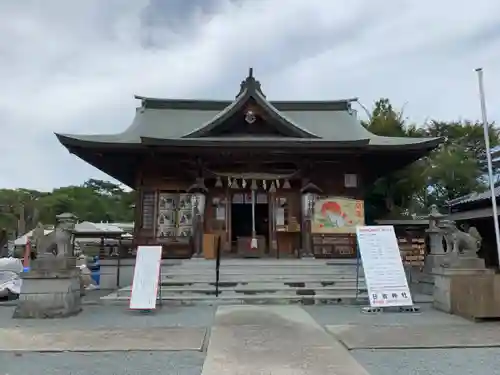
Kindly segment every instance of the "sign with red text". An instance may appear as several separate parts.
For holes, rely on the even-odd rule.
[[[383,307],[412,306],[413,303],[397,240],[393,226],[357,226],[356,231],[359,250],[363,266],[366,283],[369,295],[369,299],[371,307]]]

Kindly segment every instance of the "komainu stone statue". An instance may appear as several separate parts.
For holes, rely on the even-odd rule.
[[[472,268],[484,268],[484,260],[479,258],[477,254],[481,246],[482,238],[478,230],[474,227],[469,228],[468,232],[462,231],[456,227],[455,223],[451,222],[449,225],[449,231],[445,236],[447,243],[451,243],[451,249],[448,249],[446,260],[442,266],[445,267]]]
[[[37,251],[43,247],[43,243],[45,235],[45,229],[42,223],[39,222],[35,228],[33,229],[31,237],[31,245],[34,251]]]
[[[454,246],[453,233],[458,230],[454,221],[448,220],[441,220],[438,225],[438,226],[442,233],[442,237],[441,242],[444,238],[445,247],[447,253],[451,253],[453,250]]]
[[[73,236],[73,232],[75,225],[75,219],[74,215],[70,214],[62,214],[57,216],[58,224],[55,230],[54,235],[54,239],[56,247],[56,257],[60,258],[67,257],[72,257],[74,256],[72,240]]]
[[[22,285],[18,303],[14,312],[13,318],[49,318],[64,317],[74,315],[81,311],[81,286],[80,269],[76,267],[76,261],[72,254],[72,241],[73,231],[77,218],[71,214],[62,214],[57,216],[58,223],[52,235],[40,238],[37,233],[34,240],[38,249],[37,258],[32,262],[30,271],[22,274]]]

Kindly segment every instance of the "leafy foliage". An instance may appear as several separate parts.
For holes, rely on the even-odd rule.
[[[443,137],[445,141],[440,147],[427,156],[401,170],[378,180],[370,188],[365,197],[365,202],[368,219],[378,218],[390,215],[396,216],[402,214],[418,214],[427,213],[428,207],[432,204],[436,204],[441,207],[445,206],[446,201],[476,191],[481,191],[486,189],[484,176],[487,168],[484,162],[486,155],[482,122],[462,121],[447,122],[439,121],[431,121],[420,127],[414,124],[408,123],[404,117],[402,111],[395,110],[388,99],[381,99],[376,102],[372,111],[369,115],[369,121],[362,123],[366,128],[375,134],[384,136],[437,137]],[[493,124],[489,124],[489,132],[491,148],[500,144],[500,132]]]
[[[23,189],[0,189],[0,228],[4,228],[11,234],[18,230],[18,224],[24,213],[25,228],[19,228],[22,231],[32,229],[39,220],[45,224],[54,224],[56,215],[66,212],[74,213],[80,220],[98,222],[104,221],[115,222],[128,222],[133,221],[133,210],[132,206],[135,202],[135,193],[126,191],[116,184],[100,180],[90,179],[80,186],[71,186],[58,188],[49,193]]]

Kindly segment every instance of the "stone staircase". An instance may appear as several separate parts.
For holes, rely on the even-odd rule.
[[[283,259],[234,259],[222,260],[220,267],[219,296],[216,296],[216,285],[215,261],[199,259],[183,260],[181,264],[162,268],[160,297],[164,301],[171,301],[186,304],[204,303],[215,304],[230,304],[301,303],[305,304],[326,303],[340,303],[347,304],[367,302],[367,293],[362,268],[359,269],[359,278],[358,282],[356,260]],[[104,301],[129,301],[132,287],[127,287],[100,299]]]

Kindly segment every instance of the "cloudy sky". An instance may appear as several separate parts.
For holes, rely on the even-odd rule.
[[[57,141],[52,132],[93,134],[119,132],[131,123],[137,103],[132,95],[178,98],[233,98],[251,65],[270,99],[336,99],[356,96],[367,108],[379,97],[388,97],[398,107],[405,105],[405,114],[413,121],[422,122],[430,118],[449,120],[463,118],[480,119],[475,67],[484,67],[489,118],[500,122],[500,2],[493,0],[462,0],[458,3],[452,0],[426,1],[403,0],[78,0],[0,0],[0,127],[1,133],[0,188],[26,187],[48,190],[62,185],[79,184],[91,177],[108,179],[104,175],[67,152]]]

